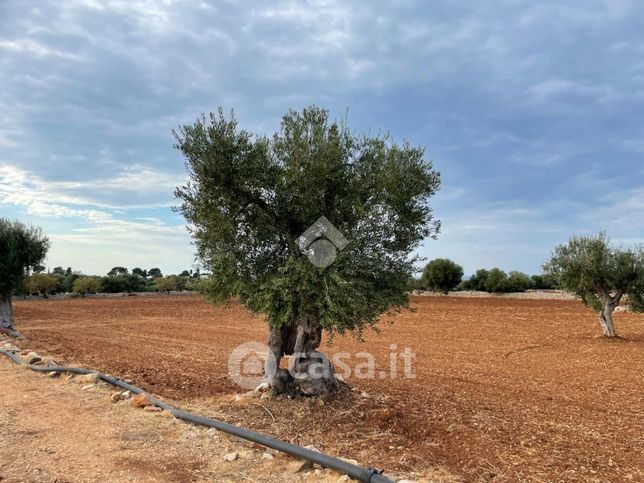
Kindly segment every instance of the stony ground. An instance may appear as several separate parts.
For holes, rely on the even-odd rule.
[[[112,403],[111,397],[116,391],[105,385],[88,384],[64,377],[52,379],[11,364],[3,357],[0,363],[0,482],[84,482],[107,481],[133,482],[248,481],[314,481],[327,482],[346,481],[333,471],[309,468],[293,459],[212,430],[191,426],[177,420],[167,413],[132,408],[131,399]]]
[[[17,321],[31,347],[69,362],[131,378],[145,388],[182,406],[303,444],[313,444],[325,452],[355,459],[362,464],[384,467],[393,475],[440,480],[489,481],[644,481],[644,316],[621,312],[615,318],[623,339],[612,341],[601,338],[595,315],[576,301],[490,298],[422,297],[413,298],[414,311],[398,314],[393,325],[383,322],[381,333],[365,333],[365,342],[343,336],[322,348],[329,354],[349,352],[348,362],[355,367],[361,350],[372,353],[377,371],[375,379],[348,378],[353,389],[322,399],[281,400],[234,397],[244,392],[227,375],[228,356],[239,343],[266,340],[265,321],[251,317],[236,304],[224,308],[210,307],[195,297],[84,299],[16,302]],[[413,378],[388,377],[393,343],[397,353],[408,347],[414,352]]]

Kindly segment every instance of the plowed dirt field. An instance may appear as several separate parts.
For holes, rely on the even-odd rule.
[[[414,297],[412,310],[396,315],[393,324],[382,322],[380,333],[366,332],[364,343],[347,335],[321,347],[327,354],[348,353],[344,360],[351,366],[367,360],[360,352],[370,352],[375,359],[376,378],[349,377],[347,381],[354,390],[321,399],[305,398],[299,400],[234,398],[244,391],[228,375],[228,356],[237,345],[250,341],[265,342],[267,330],[263,319],[250,317],[240,306],[213,307],[192,296],[15,301],[17,326],[29,340],[22,345],[71,363],[134,379],[135,383],[188,409],[215,415],[266,433],[387,469],[390,473],[447,480],[495,481],[644,481],[644,316],[627,313],[616,314],[616,326],[623,338],[612,342],[600,337],[595,315],[576,301],[491,298]],[[402,375],[402,359],[398,358],[398,377],[390,378],[391,344],[397,354],[408,348],[415,354],[412,364],[414,379]]]

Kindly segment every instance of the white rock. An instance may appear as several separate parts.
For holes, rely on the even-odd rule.
[[[239,458],[239,454],[237,452],[233,452],[225,455],[224,458],[225,461],[232,462],[238,459]]]
[[[262,454],[261,458],[265,460],[273,460],[276,458],[269,452],[267,451]]]

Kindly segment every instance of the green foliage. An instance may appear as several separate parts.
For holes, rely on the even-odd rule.
[[[106,293],[117,293],[128,292],[128,281],[125,277],[121,276],[108,276],[101,279],[101,287],[100,291]]]
[[[147,272],[147,276],[154,279],[155,278],[162,277],[163,275],[160,269],[158,268],[152,268]]]
[[[639,311],[643,308],[641,304],[644,292],[644,248],[623,249],[611,247],[604,231],[592,236],[572,236],[568,243],[556,247],[550,259],[544,266],[545,273],[554,277],[561,288],[578,296],[588,306],[597,310],[601,310],[603,303],[613,296],[618,302],[622,295],[627,295],[629,304],[632,310]]]
[[[164,291],[169,292],[177,289],[178,280],[176,276],[167,276],[165,277],[160,277],[155,279],[154,284],[156,290],[161,292]]]
[[[314,319],[330,331],[359,330],[376,322],[380,314],[408,304],[408,282],[413,272],[416,259],[407,255],[427,236],[435,236],[439,227],[427,202],[439,187],[439,175],[424,158],[424,150],[407,144],[397,145],[387,137],[354,136],[344,124],[330,123],[326,111],[312,106],[300,113],[291,111],[283,117],[280,130],[271,139],[239,130],[233,116],[226,118],[221,110],[176,131],[177,146],[185,157],[189,181],[175,191],[181,204],[176,208],[188,221],[202,264],[213,271],[203,290],[211,301],[218,303],[235,296],[251,311],[265,313],[271,326],[289,326],[304,316]],[[350,242],[326,270],[314,267],[295,243],[297,238],[323,214]]]
[[[73,292],[78,293],[84,295],[88,293],[98,293],[101,289],[101,280],[99,277],[87,276],[79,276],[73,284]]]
[[[506,292],[524,292],[527,290],[534,288],[535,284],[531,277],[521,272],[517,271],[512,271],[508,274]]]
[[[475,290],[496,293],[523,292],[535,287],[535,283],[531,277],[519,271],[512,271],[508,274],[498,268],[494,268],[490,270],[482,269],[478,270],[469,280],[459,285],[459,288],[465,290]]]
[[[458,286],[462,279],[463,273],[463,268],[451,260],[442,258],[438,258],[429,262],[425,267],[422,277],[422,281],[425,288],[442,292],[446,294],[451,290]]]
[[[137,275],[142,278],[147,278],[148,276],[148,275],[147,271],[142,269],[138,267],[135,267],[137,268],[132,269],[132,274]]]
[[[498,268],[493,268],[487,273],[487,277],[485,283],[485,290],[491,293],[503,293],[508,291],[508,277],[505,272]]]
[[[114,267],[107,273],[108,277],[117,276],[124,276],[128,274],[129,273],[127,268],[118,266],[120,267]]]
[[[0,218],[0,297],[7,298],[22,286],[24,277],[29,270],[39,265],[44,259],[50,244],[48,239],[39,228],[34,227],[15,221]]]
[[[468,285],[468,289],[478,291],[487,291],[486,285],[489,273],[489,271],[485,269],[479,269],[470,279]]]
[[[410,278],[408,281],[408,291],[411,292],[418,290],[424,290],[425,286],[423,280],[420,278]]]
[[[46,298],[51,294],[57,291],[59,280],[56,276],[41,273],[35,274],[28,277],[25,284],[27,293],[41,295]]]
[[[557,288],[556,281],[552,275],[548,274],[543,274],[541,275],[533,275],[531,278],[534,284],[534,289],[546,290],[553,289]]]

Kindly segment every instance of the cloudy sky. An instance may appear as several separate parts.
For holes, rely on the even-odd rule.
[[[491,266],[537,273],[553,245],[566,240],[571,233],[594,232],[603,227],[617,243],[644,243],[644,5],[636,0],[523,1],[517,0],[358,2],[327,0],[305,2],[126,0],[0,0],[0,214],[41,225],[54,242],[46,264],[69,266],[87,273],[104,273],[113,265],[160,267],[165,272],[176,272],[193,265],[193,250],[182,219],[171,212],[174,187],[184,179],[183,161],[173,145],[172,129],[220,106],[234,109],[243,128],[271,134],[285,110],[315,104],[329,109],[334,118],[348,113],[350,126],[358,132],[390,131],[395,138],[423,146],[442,174],[443,187],[432,203],[444,226],[438,241],[427,240],[420,251],[426,257],[446,256],[460,262],[467,272]]]

